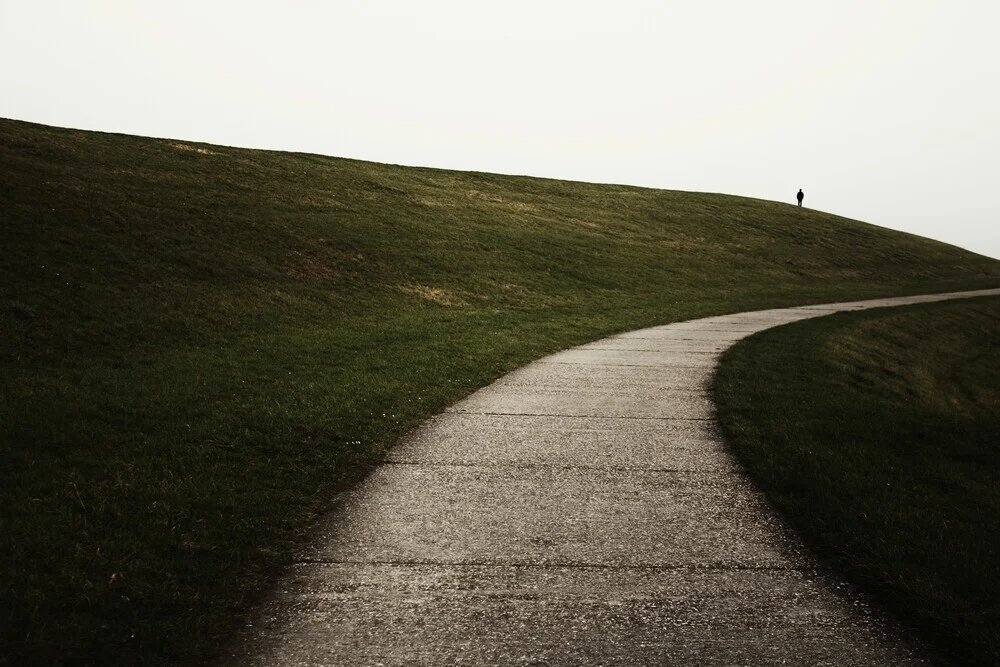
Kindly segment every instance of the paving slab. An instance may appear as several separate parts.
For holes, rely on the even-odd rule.
[[[706,341],[705,333],[723,333],[721,332],[707,332],[703,330],[688,330],[685,335],[666,337],[667,336],[641,338],[637,337],[613,337],[579,346],[579,350],[620,350],[654,352],[682,352],[703,354],[708,353],[717,354],[722,352],[732,345],[732,340],[716,340]]]
[[[565,416],[680,419],[711,419],[713,412],[711,399],[706,389],[681,390],[661,390],[617,391],[587,388],[526,388],[514,393],[504,386],[482,391],[452,406],[449,411],[500,414],[547,415]]]
[[[497,380],[488,388],[559,387],[580,389],[597,388],[613,391],[670,390],[707,390],[712,377],[712,368],[703,366],[695,367],[681,367],[620,366],[593,364],[555,364],[542,361],[528,365]]]
[[[284,577],[231,645],[223,665],[313,666],[328,665],[936,665],[924,646],[862,603],[858,595],[819,565],[773,511],[727,451],[714,422],[708,390],[721,351],[754,331],[835,312],[992,294],[988,291],[821,305],[720,316],[628,332],[540,359],[450,407],[409,434],[363,484],[343,495]]]
[[[683,367],[713,369],[716,364],[719,355],[717,351],[707,350],[703,352],[675,352],[665,353],[653,351],[602,349],[586,349],[574,348],[548,356],[542,363],[557,364],[582,364],[616,366],[630,366]]]
[[[593,418],[543,416],[446,413],[435,417],[410,434],[388,455],[387,462],[447,465],[514,466],[539,466],[676,471],[731,472],[739,469],[732,458],[711,446],[719,437],[714,422],[705,420]]]
[[[701,340],[713,340],[723,344],[731,344],[749,334],[766,327],[764,324],[747,323],[740,328],[719,328],[722,326],[716,324],[695,328],[675,329],[659,327],[624,333],[613,336],[610,340],[682,340],[696,337]]]
[[[865,607],[831,604],[824,575],[796,570],[714,570],[552,567],[313,564],[295,565],[280,592],[285,603],[277,615],[261,619],[252,631],[258,639],[257,652],[245,658],[244,665],[568,665],[916,665],[913,655],[891,643]],[[292,626],[299,641],[289,643],[281,630]],[[788,646],[796,647],[790,660]]]
[[[777,521],[743,475],[722,473],[645,471],[590,468],[540,467],[427,466],[418,464],[381,466],[338,511],[343,520],[334,521],[301,555],[306,560],[340,562],[417,562],[462,563],[761,568],[800,566],[802,557],[796,543]]]

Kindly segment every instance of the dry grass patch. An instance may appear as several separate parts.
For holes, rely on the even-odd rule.
[[[425,198],[420,198],[415,200],[416,203],[422,206],[434,208],[435,207],[444,207],[453,208],[457,206],[457,204],[451,201],[446,202],[442,201]]]
[[[417,284],[400,285],[399,287],[402,291],[416,296],[421,299],[435,303],[439,305],[450,307],[463,307],[468,305],[468,302],[456,295],[451,293],[444,289]]]
[[[680,249],[703,248],[707,246],[705,237],[691,237],[682,233],[678,238],[673,239],[669,239],[662,241],[662,246],[673,249]]]
[[[285,273],[289,276],[296,279],[303,280],[334,277],[338,275],[337,271],[328,265],[320,258],[310,255],[302,254],[299,263],[285,268]]]
[[[587,228],[594,229],[599,229],[601,226],[596,223],[580,219],[574,218],[569,218],[565,221],[571,224]]]
[[[509,209],[521,212],[536,211],[537,207],[523,202],[509,201],[500,195],[492,194],[477,190],[469,190],[467,196],[471,199],[477,199],[494,203],[504,204]]]
[[[334,208],[346,208],[343,203],[332,197],[327,197],[307,196],[298,199],[297,203],[302,206],[313,208],[319,208],[323,209]]]
[[[467,194],[469,198],[476,199],[498,203],[504,202],[503,196],[486,193],[478,190],[470,190]]]
[[[177,149],[181,150],[194,152],[206,155],[221,155],[221,153],[216,152],[203,148],[196,147],[181,143],[171,143],[170,146]]]

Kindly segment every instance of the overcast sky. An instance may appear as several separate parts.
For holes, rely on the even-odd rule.
[[[791,202],[801,186],[806,206],[930,237],[1000,258],[1000,222],[994,198],[1000,179],[1000,3],[990,0],[656,0],[509,0],[486,3],[469,0],[288,0],[284,2],[244,0],[0,0],[0,116],[62,126],[250,147],[302,151],[384,162],[734,194]]]

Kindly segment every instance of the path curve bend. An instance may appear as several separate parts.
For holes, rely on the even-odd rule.
[[[760,311],[700,319],[626,333],[551,355],[509,374],[426,422],[401,442],[365,482],[344,497],[230,651],[229,664],[281,666],[360,665],[926,665],[912,643],[880,619],[806,552],[727,452],[715,426],[708,386],[722,352],[740,338],[770,327],[836,312],[1000,293],[986,290]]]

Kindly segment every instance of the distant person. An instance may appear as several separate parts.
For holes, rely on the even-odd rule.
[[[797,202],[798,202],[798,206],[801,207],[804,198],[804,194],[801,188],[800,188],[796,196]]]

